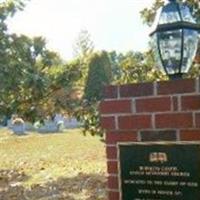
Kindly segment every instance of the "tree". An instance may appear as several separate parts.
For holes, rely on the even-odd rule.
[[[73,86],[73,85],[80,77],[79,66],[75,64],[64,64],[64,63],[57,53],[47,50],[45,38],[39,37],[30,38],[24,35],[8,34],[7,28],[6,19],[14,14],[17,10],[22,9],[23,4],[19,1],[12,1],[7,1],[0,5],[0,37],[1,35],[0,44],[0,93],[1,91],[0,100],[0,113],[9,116],[14,113],[18,113],[28,120],[34,121],[35,119],[55,110],[55,107],[61,107],[68,106],[60,103],[58,98],[54,97],[54,93],[62,88],[69,91]]]
[[[73,47],[75,57],[85,58],[87,57],[92,53],[93,53],[94,48],[94,44],[88,31],[86,30],[81,30],[77,38]]]
[[[110,60],[108,56],[107,52],[103,51],[99,53],[95,53],[90,57],[88,65],[89,70],[84,93],[85,95],[85,99],[89,100],[87,101],[99,100],[103,97],[102,96],[103,87],[108,84],[111,83],[112,78],[111,65]]]
[[[148,51],[144,53],[130,51],[124,54],[119,54],[118,57],[118,63],[120,70],[120,74],[115,82],[117,84],[121,84],[134,83],[141,82],[154,81],[162,79],[164,77],[156,70],[155,65],[155,63],[153,55],[151,50]]]
[[[110,84],[112,80],[111,65],[111,64],[108,53],[104,51],[98,53],[94,53],[89,57],[88,62],[88,67],[89,69],[87,78],[83,97],[77,105],[75,109],[74,108],[75,114],[75,116],[83,123],[84,133],[88,132],[93,135],[98,134],[98,135],[102,135],[103,133],[100,126],[100,118],[98,110],[98,106],[100,101],[102,98],[103,87],[108,84]]]
[[[76,62],[79,63],[79,67],[81,71],[81,79],[78,80],[76,84],[77,84],[83,91],[86,83],[86,80],[88,72],[88,60],[89,58],[92,54],[94,50],[94,44],[88,31],[86,30],[81,30],[77,37],[73,46],[73,49]]]
[[[120,65],[120,61],[122,58],[123,57],[122,54],[119,54],[115,51],[110,51],[112,52],[107,52],[110,60],[112,75],[112,83],[117,84],[115,83],[119,83],[120,78],[121,80],[122,73],[122,69]]]
[[[15,87],[15,85],[11,84],[12,78],[10,75],[13,75],[13,62],[10,61],[14,58],[12,58],[12,54],[13,50],[8,47],[11,47],[12,39],[13,39],[11,35],[7,32],[8,27],[7,29],[6,19],[14,15],[16,11],[21,10],[23,9],[24,5],[23,1],[18,0],[14,1],[10,0],[11,1],[5,1],[0,4],[0,80],[1,78],[0,88],[1,93],[0,100],[0,107],[1,113],[8,113],[11,111],[10,110],[7,105],[8,105],[10,101],[13,105],[13,98],[11,94],[10,89]]]

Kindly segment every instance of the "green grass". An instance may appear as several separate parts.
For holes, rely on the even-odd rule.
[[[20,136],[16,136],[6,129],[0,129],[0,199],[5,200],[22,200],[24,199],[39,200],[106,200],[105,184],[106,182],[106,171],[105,148],[99,137],[83,136],[80,129],[69,130],[61,134],[60,133],[52,134],[44,134],[32,133],[28,135]]]

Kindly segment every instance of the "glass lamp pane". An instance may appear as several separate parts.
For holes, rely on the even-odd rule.
[[[192,64],[194,57],[195,57],[198,46],[198,41],[199,39],[198,32],[193,30],[185,29],[184,30],[184,49],[182,65],[182,73],[187,73]]]
[[[181,72],[179,71],[181,56],[181,46],[182,30],[173,30],[175,31],[170,31],[162,32],[158,33],[159,41],[159,46],[161,55],[161,59],[164,66],[165,67],[168,74],[173,74]]]
[[[180,21],[180,17],[178,13],[177,12],[173,12],[165,13],[166,12],[162,13],[160,19],[159,24],[163,24],[172,23],[179,21]]]
[[[182,21],[181,20],[177,7],[177,4],[176,3],[174,4],[169,4],[164,7],[160,16],[159,24],[164,24],[173,23],[178,21]]]
[[[159,55],[158,46],[158,41],[157,43],[158,39],[158,36],[156,32],[152,37],[151,39],[151,43],[150,44],[153,50],[155,60],[157,64],[157,66],[164,74],[165,72],[165,71],[162,64],[161,59]]]
[[[188,6],[181,4],[183,5],[180,5],[181,16],[182,16],[183,21],[194,23],[196,23],[192,15]]]

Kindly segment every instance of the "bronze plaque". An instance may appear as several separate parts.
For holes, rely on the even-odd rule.
[[[150,142],[146,143],[142,142],[136,143],[122,143],[118,144],[119,168],[120,173],[119,177],[119,181],[121,196],[121,200],[200,200],[200,143],[192,142],[193,143],[185,142]]]

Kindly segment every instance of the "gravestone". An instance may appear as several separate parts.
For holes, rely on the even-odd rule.
[[[40,133],[54,133],[58,131],[58,130],[57,126],[55,122],[51,120],[44,120],[44,124],[41,126],[37,128],[37,131]]]
[[[13,132],[18,135],[21,135],[25,133],[25,125],[23,124],[14,124],[12,127]]]
[[[25,134],[25,123],[24,122],[20,120],[20,122],[16,122],[16,119],[12,124],[12,129],[15,134],[20,135],[21,135]]]
[[[64,121],[64,127],[67,128],[77,128],[81,126],[81,124],[77,119],[72,117],[73,118],[65,118]]]

